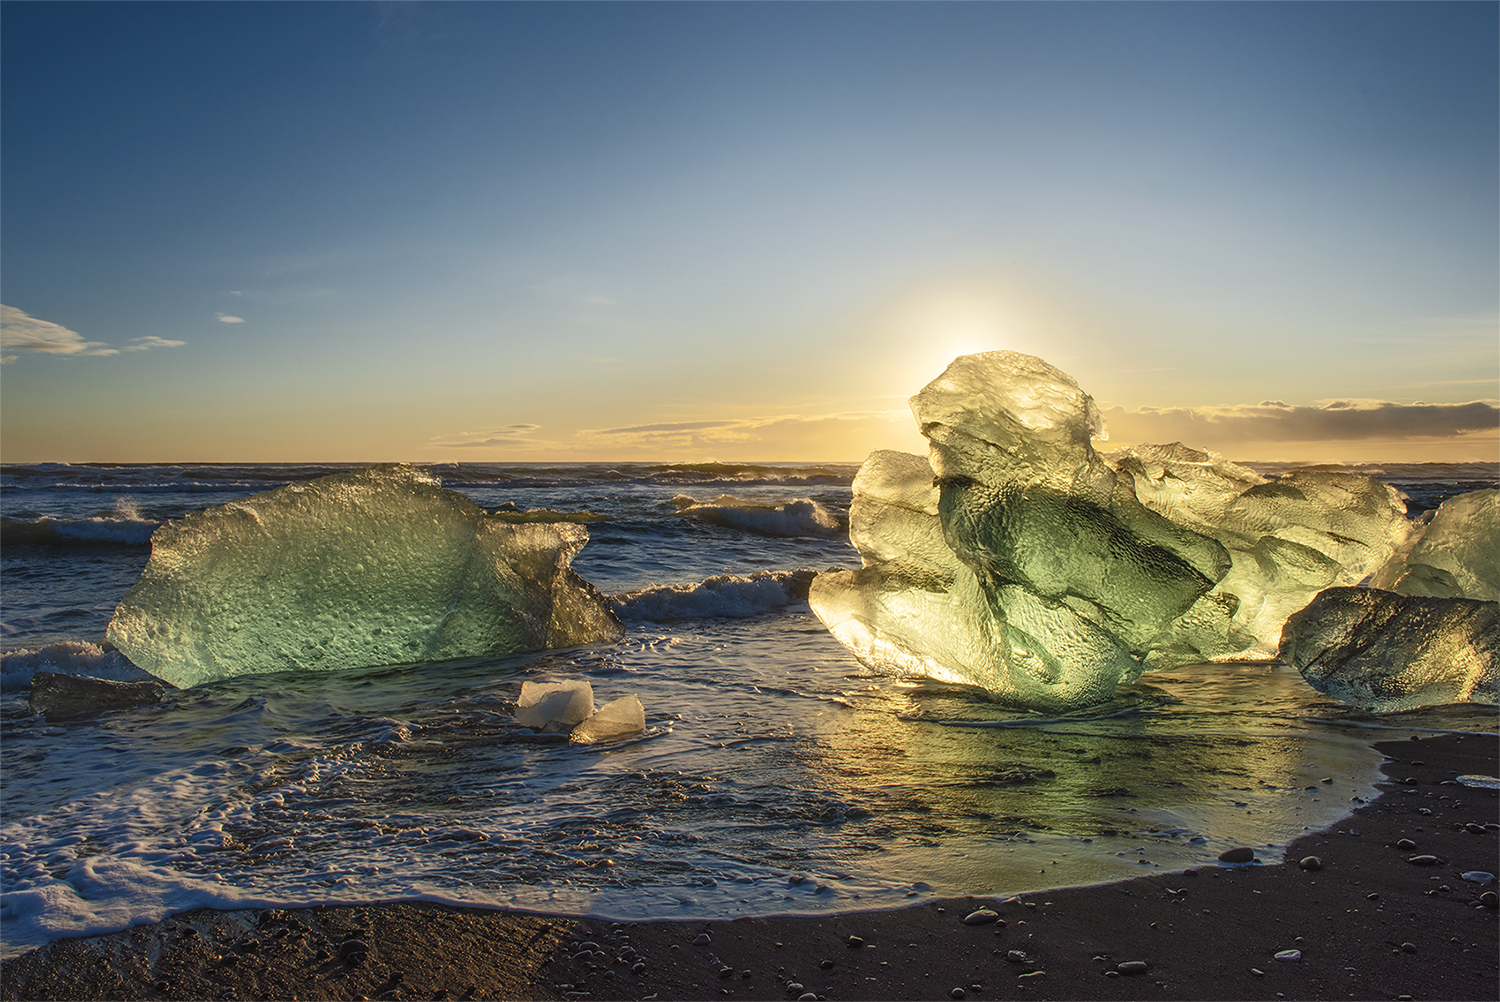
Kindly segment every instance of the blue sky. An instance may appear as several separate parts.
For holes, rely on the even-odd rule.
[[[1500,375],[1496,4],[970,4],[18,3],[0,3],[5,364],[0,370],[0,453],[6,461],[669,459],[858,460],[872,447],[921,448],[904,401],[959,352],[1002,347],[1037,354],[1069,372],[1105,406],[1114,441],[1182,439],[1245,459],[1494,458]]]

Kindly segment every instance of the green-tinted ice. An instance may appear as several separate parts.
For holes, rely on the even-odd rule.
[[[1301,471],[1274,482],[1213,455],[1180,445],[1142,446],[1101,457],[1092,442],[1105,437],[1099,409],[1071,377],[1040,359],[1010,351],[960,357],[910,401],[920,430],[931,444],[928,459],[885,451],[871,455],[855,480],[849,535],[863,557],[862,569],[821,574],[812,585],[811,606],[839,640],[875,670],[979,685],[1004,702],[1054,711],[1101,702],[1142,671],[1239,654],[1274,657],[1285,620],[1327,587],[1356,585],[1412,552],[1413,527],[1399,492],[1366,476]],[[1462,547],[1443,536],[1443,554]]]
[[[500,654],[583,643],[620,636],[621,627],[600,595],[568,566],[589,537],[585,527],[567,522],[514,524],[488,516],[466,497],[440,487],[437,479],[409,466],[382,466],[287,486],[170,522],[153,534],[151,560],[108,624],[107,637],[134,663],[168,682],[184,687],[236,675],[285,670],[330,670]]]

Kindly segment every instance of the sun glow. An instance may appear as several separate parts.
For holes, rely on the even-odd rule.
[[[892,321],[902,346],[898,353],[905,373],[918,376],[922,383],[940,374],[954,358],[967,354],[1006,349],[1025,350],[1030,326],[1014,307],[992,291],[948,288],[928,290],[912,297],[893,311]]]

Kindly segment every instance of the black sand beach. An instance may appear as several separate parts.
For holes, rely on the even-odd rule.
[[[805,918],[756,918],[714,923],[617,923],[407,903],[242,912],[191,912],[115,934],[60,941],[0,965],[0,997],[7,999],[869,999],[1346,999],[1487,1000],[1500,996],[1500,951],[1493,889],[1462,879],[1464,871],[1500,871],[1500,792],[1457,784],[1456,776],[1500,772],[1496,735],[1446,735],[1376,744],[1389,760],[1381,796],[1335,827],[1297,840],[1285,865],[1227,866],[1209,858],[1196,870],[1002,900],[968,898],[927,903],[907,909]],[[998,921],[969,926],[963,918],[982,907],[998,913]],[[1322,867],[1304,870],[1296,860],[1317,856]],[[1287,950],[1300,951],[1300,960],[1275,959]]]

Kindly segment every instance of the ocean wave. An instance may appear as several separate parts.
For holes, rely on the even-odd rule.
[[[706,486],[849,486],[858,467],[858,463],[800,464],[763,464],[703,463],[663,464],[600,463],[564,464],[438,463],[421,465],[451,489],[473,487],[546,488],[620,484]],[[357,464],[202,464],[76,465],[47,463],[0,466],[0,486],[23,490],[69,489],[98,492],[128,490],[145,492],[169,490],[182,493],[260,490],[359,468]]]
[[[757,571],[747,577],[733,574],[717,575],[694,584],[653,586],[611,597],[612,608],[622,620],[655,622],[697,618],[748,618],[762,615],[805,602],[811,582],[817,572],[809,569]]]
[[[160,523],[150,518],[109,515],[78,519],[57,519],[45,516],[32,520],[0,520],[0,539],[7,545],[40,545],[44,546],[103,545],[140,546],[148,545],[152,534]]]
[[[131,662],[111,645],[80,641],[63,641],[37,648],[26,648],[0,653],[0,688],[7,691],[29,686],[35,672],[47,672],[126,682],[153,680],[153,676]]]
[[[800,499],[775,505],[750,501],[725,494],[704,502],[686,495],[676,495],[670,502],[679,513],[709,524],[746,531],[765,536],[784,537],[811,536],[825,538],[838,538],[846,532],[846,527],[835,514],[811,499]]]
[[[511,523],[587,523],[613,521],[612,516],[586,510],[580,511],[561,511],[550,509],[523,509],[511,502],[507,502],[497,508],[490,510],[486,513],[488,517]]]

